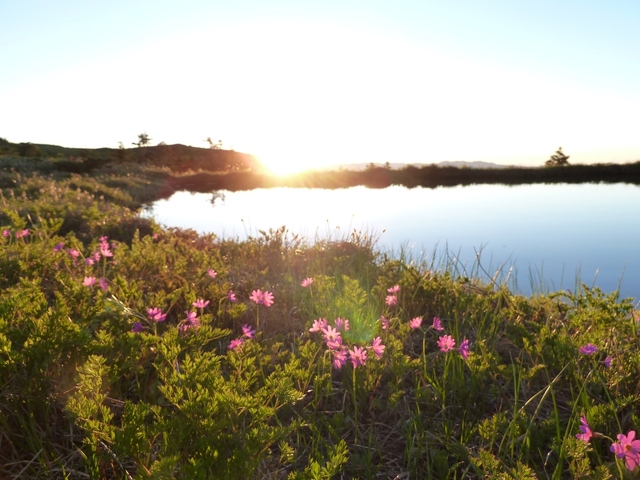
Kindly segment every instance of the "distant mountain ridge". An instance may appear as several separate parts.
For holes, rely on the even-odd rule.
[[[480,161],[469,162],[461,161],[445,161],[434,164],[441,167],[451,167],[477,169],[497,169],[511,167],[508,165],[504,165]],[[373,163],[361,163],[339,164],[328,166],[321,169],[326,170],[340,168],[345,170],[358,171],[362,171],[367,169],[370,165],[374,165],[376,167],[384,167],[387,163]],[[408,166],[421,167],[433,164],[423,163],[388,163],[389,168],[396,170],[404,168]]]

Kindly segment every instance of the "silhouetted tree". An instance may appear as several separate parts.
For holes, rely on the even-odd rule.
[[[148,134],[145,132],[138,135],[138,142],[132,142],[133,145],[137,145],[139,147],[146,146],[150,143],[151,139]]]
[[[222,140],[218,140],[217,144],[213,142],[210,136],[205,140],[209,145],[211,150],[212,149],[222,149],[222,144],[223,146]]]
[[[117,153],[118,159],[123,160],[126,158],[126,151],[125,146],[123,142],[119,142],[118,155]]]
[[[550,157],[550,159],[545,162],[545,165],[549,167],[558,166],[564,166],[569,165],[568,160],[570,157],[565,155],[562,151],[562,147],[559,147],[555,154]]]

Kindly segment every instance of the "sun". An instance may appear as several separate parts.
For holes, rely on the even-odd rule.
[[[323,166],[317,159],[313,159],[310,155],[300,154],[294,154],[291,152],[282,151],[282,152],[270,154],[258,154],[257,157],[260,163],[273,175],[284,176],[303,172],[320,168]]]

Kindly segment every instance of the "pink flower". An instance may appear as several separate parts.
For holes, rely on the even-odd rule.
[[[272,293],[267,291],[265,291],[263,295],[263,298],[262,302],[264,306],[269,307],[274,303],[274,297]]]
[[[11,235],[11,231],[8,229],[4,229],[2,233],[2,235],[6,238],[10,237]]]
[[[341,336],[338,336],[333,339],[329,340],[326,340],[326,346],[331,350],[340,350],[344,348],[343,345],[343,341]]]
[[[581,424],[579,428],[582,433],[576,434],[576,438],[585,442],[588,443],[590,439],[593,435],[593,433],[587,421],[586,416],[582,415],[580,419]]]
[[[328,326],[328,323],[326,319],[322,318],[319,319],[315,320],[314,321],[312,326],[309,330],[309,332],[318,332],[322,330]]]
[[[250,298],[250,300],[257,304],[261,304],[263,300],[263,293],[259,288],[258,290],[254,290],[249,298]]]
[[[252,291],[250,298],[255,304],[261,304],[267,307],[271,306],[274,302],[273,303],[273,298],[274,298],[272,293],[267,291],[263,292],[260,289]]]
[[[579,348],[579,352],[584,355],[591,355],[597,352],[599,348],[595,345],[591,343],[589,343]]]
[[[461,344],[459,349],[461,356],[465,359],[463,360],[468,360],[469,354],[469,340],[465,339],[464,339]]]
[[[192,304],[194,307],[204,309],[210,302],[209,300],[205,301],[202,299],[197,299],[195,303],[194,301]]]
[[[249,339],[253,339],[256,332],[254,328],[253,330],[249,325],[246,324],[242,326],[243,336],[249,338]]]
[[[92,256],[95,262],[96,262],[100,261],[101,257],[100,252],[97,251],[93,253]]]
[[[214,269],[210,268],[207,272],[210,277],[212,278],[216,278],[217,274],[217,273]]]
[[[443,331],[444,329],[443,325],[442,327],[441,319],[437,317],[434,317],[433,321],[432,328],[438,331]]]
[[[606,368],[610,368],[611,366],[612,358],[611,356],[607,356],[602,362],[603,364]]]
[[[334,328],[328,325],[324,328],[322,328],[322,330],[324,337],[327,342],[329,341],[333,341],[340,337],[340,333]]]
[[[423,320],[422,317],[416,317],[412,319],[409,324],[411,329],[416,329],[420,328]]]
[[[106,242],[100,244],[100,253],[102,256],[103,257],[113,257],[113,254],[109,248],[108,242],[107,244]]]
[[[310,278],[306,278],[301,282],[301,286],[305,288],[310,286],[313,282],[313,278],[308,277]]]
[[[377,337],[373,340],[371,348],[374,353],[379,360],[382,356],[386,347],[382,344],[382,341],[380,337]]]
[[[100,288],[104,291],[106,292],[108,289],[108,283],[106,279],[104,278],[100,278],[99,283]]]
[[[348,331],[349,329],[349,320],[338,317],[334,321],[336,329],[340,331]]]
[[[333,358],[333,365],[335,369],[339,369],[346,365],[347,359],[347,347],[342,348],[337,350],[332,350]]]
[[[80,254],[80,253],[78,250],[74,249],[68,249],[67,252],[74,260],[78,258]]]
[[[96,278],[94,277],[84,277],[84,279],[82,283],[83,286],[92,287],[96,282]]]
[[[620,459],[625,457],[626,466],[632,472],[636,466],[640,465],[640,440],[634,440],[636,432],[632,430],[627,435],[621,434],[617,434],[618,442],[611,445],[610,450],[615,453],[616,457]]]
[[[55,246],[53,250],[54,252],[58,252],[62,250],[64,247],[64,243],[60,242]]]
[[[390,306],[396,305],[397,303],[397,296],[395,295],[388,295],[385,300],[386,304]]]
[[[15,236],[17,237],[15,238],[21,238],[29,236],[29,230],[27,229],[25,229],[19,232],[16,232]]]
[[[455,347],[455,340],[449,335],[444,335],[438,339],[437,343],[440,348],[441,352],[447,352],[451,350]]]
[[[228,298],[231,303],[236,303],[237,299],[233,291],[231,289],[228,294]]]
[[[389,327],[389,320],[387,319],[383,316],[381,316],[380,321],[382,330],[387,330]]]
[[[94,262],[93,258],[89,257],[84,260],[85,265],[90,266],[94,265],[95,262]]]
[[[363,347],[354,346],[352,351],[350,348],[349,353],[350,359],[354,368],[357,368],[357,366],[365,364],[367,357],[367,350]]]
[[[156,322],[160,322],[165,321],[167,315],[162,313],[162,309],[155,307],[153,308],[147,308],[147,312],[150,319]]]
[[[139,322],[135,322],[132,327],[131,331],[134,333],[139,333],[143,331],[144,329],[143,325]]]
[[[186,313],[186,317],[181,323],[179,327],[180,333],[183,334],[192,329],[196,329],[200,326],[200,322],[197,316],[196,312],[191,311]]]
[[[230,342],[228,346],[228,349],[232,350],[239,349],[239,347],[241,347],[245,340],[242,336],[241,338],[235,339]]]
[[[387,289],[387,292],[390,293],[394,294],[400,291],[401,287],[398,285],[396,285],[392,287]]]

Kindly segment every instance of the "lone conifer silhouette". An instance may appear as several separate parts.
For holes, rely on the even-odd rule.
[[[550,159],[545,162],[545,166],[564,166],[569,165],[568,160],[570,157],[566,155],[562,152],[562,147],[559,147],[555,154],[550,157]]]

